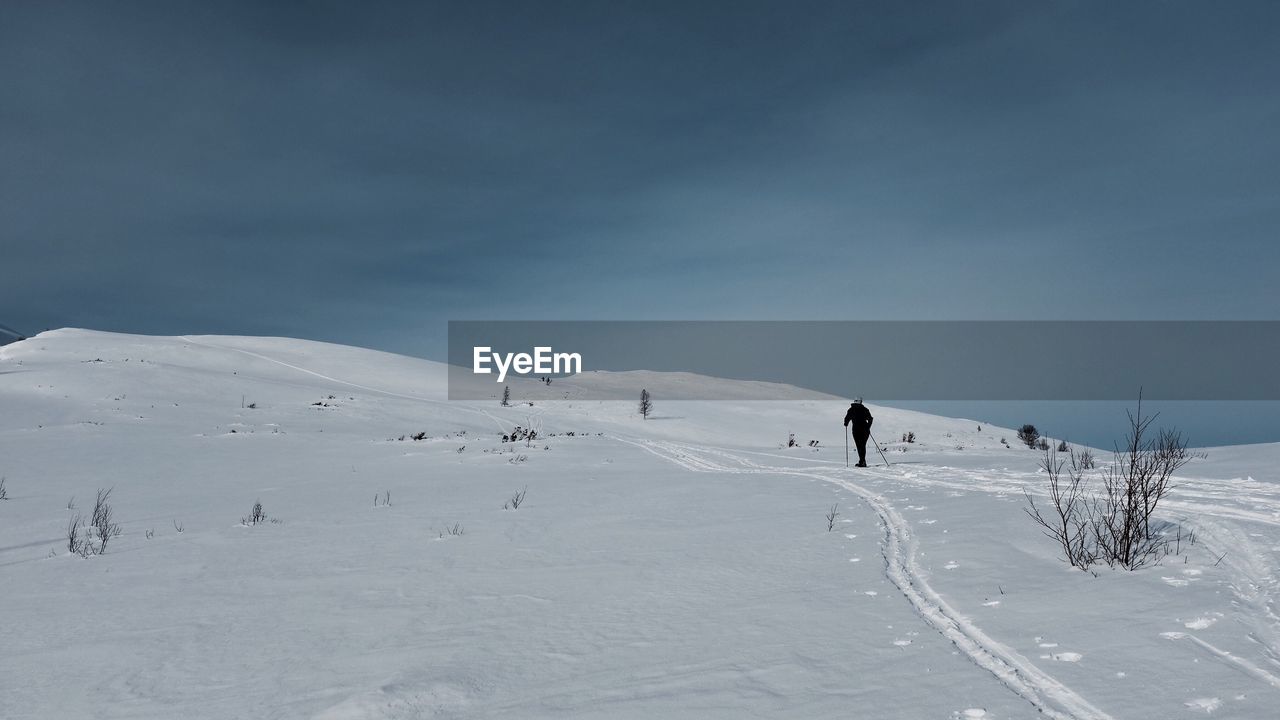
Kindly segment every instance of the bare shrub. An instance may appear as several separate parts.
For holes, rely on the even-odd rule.
[[[1181,527],[1175,540],[1160,531],[1152,522],[1160,503],[1168,494],[1173,473],[1192,459],[1186,442],[1177,430],[1161,430],[1152,437],[1150,426],[1158,415],[1143,417],[1140,393],[1136,411],[1128,413],[1129,427],[1124,447],[1116,449],[1113,462],[1099,473],[1100,490],[1089,492],[1084,479],[1085,471],[1093,467],[1093,455],[1089,451],[1070,452],[1067,479],[1063,482],[1061,475],[1065,462],[1058,459],[1056,451],[1047,450],[1042,465],[1048,476],[1051,508],[1041,511],[1028,492],[1026,511],[1048,536],[1058,542],[1072,565],[1084,569],[1098,562],[1131,570],[1157,563],[1165,556],[1181,549]]]
[[[526,488],[521,491],[514,493],[508,501],[504,504],[503,509],[517,510],[524,501],[527,491],[527,485]]]
[[[0,475],[0,500],[8,500],[7,490],[6,485],[6,478]]]
[[[77,514],[69,521],[66,534],[68,551],[82,557],[87,557],[93,553],[93,547],[87,534],[87,529],[83,529],[83,518],[81,514]]]
[[[1028,448],[1034,448],[1040,437],[1040,433],[1034,425],[1030,424],[1024,424],[1017,432],[1018,439],[1025,444]]]
[[[92,527],[96,530],[99,546],[97,551],[99,554],[104,553],[108,544],[111,539],[120,535],[121,531],[119,524],[114,521],[112,504],[108,501],[113,488],[98,490],[91,520]]]
[[[825,516],[827,523],[828,532],[832,531],[834,527],[834,524],[839,515],[838,509],[838,505],[833,505]]]
[[[182,534],[184,531],[184,524],[180,523],[175,519],[173,522],[174,529],[178,534]]]
[[[1067,442],[1064,440],[1059,442],[1056,448],[1058,452],[1070,452],[1070,447]]]
[[[1117,449],[1114,462],[1102,472],[1103,490],[1098,509],[1100,530],[1098,541],[1109,564],[1134,569],[1158,560],[1167,552],[1167,542],[1152,532],[1151,520],[1160,502],[1168,493],[1172,474],[1191,459],[1186,442],[1178,431],[1161,429],[1153,438],[1150,434],[1150,425],[1158,416],[1143,417],[1140,394],[1136,412],[1128,414],[1130,426],[1124,448]]]
[[[1082,448],[1077,454],[1080,465],[1082,469],[1094,469],[1096,464],[1092,451],[1088,448]]]
[[[446,525],[444,529],[440,533],[440,537],[442,538],[447,535],[452,536],[460,536],[465,534],[465,530],[460,523],[456,523],[452,526]]]
[[[254,526],[266,522],[268,518],[260,501],[256,501],[251,510],[250,514],[241,520],[241,525]]]
[[[1069,456],[1069,469],[1065,483],[1061,475],[1068,461],[1059,458],[1057,450],[1047,449],[1040,465],[1048,475],[1050,507],[1044,513],[1029,492],[1024,491],[1029,506],[1023,509],[1041,528],[1043,533],[1061,547],[1069,564],[1082,570],[1087,569],[1096,561],[1091,513],[1091,500],[1086,494],[1083,471],[1077,455],[1073,453]]]

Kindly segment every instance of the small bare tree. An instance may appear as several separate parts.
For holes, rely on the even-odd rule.
[[[6,485],[6,478],[0,475],[0,500],[8,500],[7,490]]]
[[[653,408],[651,397],[647,389],[642,389],[639,405],[639,411],[643,419],[647,419]]]
[[[829,533],[833,530],[835,521],[839,515],[838,509],[838,505],[833,505],[825,516],[827,523]]]
[[[510,406],[510,390],[509,386],[504,386],[504,389],[501,401],[501,406],[506,407]]]

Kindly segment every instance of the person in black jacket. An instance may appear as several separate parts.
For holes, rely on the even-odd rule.
[[[873,418],[870,412],[863,404],[860,397],[851,404],[844,419],[844,426],[850,427],[857,450],[859,460],[855,467],[867,467],[865,460],[866,456],[866,445],[870,434]]]

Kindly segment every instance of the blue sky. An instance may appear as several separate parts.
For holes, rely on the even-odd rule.
[[[5,3],[0,12],[0,246],[0,321],[23,332],[65,326],[144,332],[296,335],[441,358],[448,319],[1274,319],[1279,316],[1280,92],[1279,4],[1174,2],[772,3]]]

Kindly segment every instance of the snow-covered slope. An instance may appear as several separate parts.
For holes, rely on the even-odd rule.
[[[847,402],[797,389],[789,402],[751,402],[755,389],[741,383],[740,401],[664,403],[664,393],[691,382],[734,382],[660,373],[595,374],[553,383],[512,382],[513,407],[492,401],[447,402],[442,364],[366,350],[288,339],[213,337],[159,338],[62,329],[0,348],[0,471],[9,497],[0,506],[0,718],[249,718],[601,717],[1152,718],[1195,716],[1270,718],[1280,703],[1280,573],[1280,446],[1219,448],[1182,469],[1166,515],[1197,534],[1180,555],[1149,571],[1088,574],[1070,570],[1022,512],[1024,491],[1042,492],[1037,453],[1021,447],[1008,429],[874,406],[876,434],[893,466],[846,470],[841,421]],[[83,559],[66,551],[66,524],[78,513],[89,513],[98,488],[108,488],[123,531],[102,556]],[[653,393],[655,416],[643,421],[631,402],[584,401],[572,391],[590,384]],[[501,442],[517,426],[539,430],[537,441]],[[275,522],[242,526],[256,500]],[[509,510],[512,494],[528,489],[523,505]],[[839,514],[830,533],[824,515],[835,505]]]

